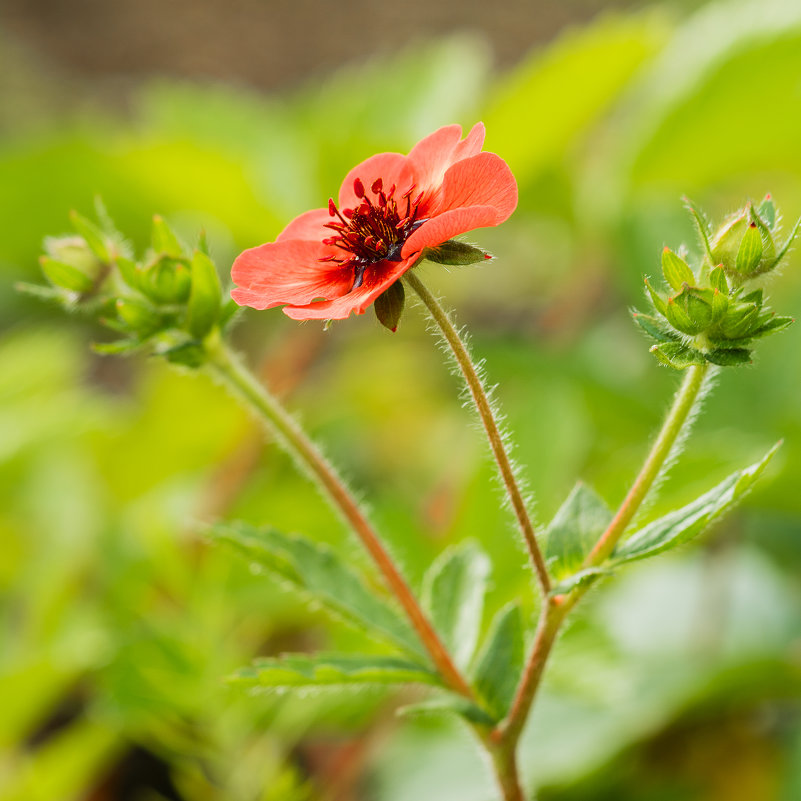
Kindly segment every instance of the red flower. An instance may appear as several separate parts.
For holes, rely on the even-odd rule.
[[[481,152],[485,133],[484,126],[478,122],[463,141],[459,125],[444,126],[418,143],[407,156],[396,153],[380,153],[359,164],[347,175],[340,190],[338,207],[331,199],[327,208],[308,211],[291,222],[275,241],[242,252],[233,263],[232,278],[236,286],[231,295],[238,304],[263,309],[285,304],[283,311],[293,319],[343,319],[353,312],[360,314],[417,262],[423,251],[475,228],[498,225],[509,217],[517,205],[517,183],[505,162],[493,153]]]

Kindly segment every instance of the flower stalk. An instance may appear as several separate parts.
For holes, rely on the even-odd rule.
[[[465,344],[449,316],[437,299],[413,271],[409,271],[403,278],[415,292],[423,303],[450,348],[466,382],[489,441],[490,447],[526,545],[543,597],[547,599],[551,586],[550,578],[545,563],[525,501],[517,480],[494,413],[485,389]]]
[[[653,445],[638,475],[614,517],[587,557],[584,567],[595,567],[600,565],[610,556],[670,458],[671,454],[686,432],[709,371],[709,365],[698,365],[689,368]],[[562,624],[573,607],[581,600],[589,585],[577,587],[568,594],[548,597],[543,606],[533,645],[527,661],[508,716],[492,733],[502,751],[514,752],[537,694],[546,665]]]
[[[267,429],[276,436],[280,444],[293,458],[302,471],[308,475],[335,509],[339,512],[360,540],[382,575],[386,584],[403,609],[440,674],[450,689],[473,701],[473,692],[457,668],[434,628],[422,610],[414,595],[375,531],[342,479],[290,414],[252,374],[223,342],[216,331],[206,339],[209,371],[247,404]]]

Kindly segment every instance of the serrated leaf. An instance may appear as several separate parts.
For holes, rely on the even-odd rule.
[[[489,711],[499,719],[504,717],[511,705],[523,666],[525,657],[522,613],[517,602],[504,607],[496,614],[478,658],[474,672],[474,684],[481,697],[486,703]]]
[[[277,658],[267,658],[256,660],[253,665],[239,670],[228,679],[232,684],[267,691],[327,686],[399,684],[418,683],[430,685],[441,685],[436,673],[414,662],[391,656],[323,653],[310,655],[304,654],[287,654]]]
[[[179,258],[183,255],[184,249],[179,239],[167,222],[159,215],[154,215],[152,224],[151,239],[151,245],[155,253],[168,255],[174,258]]]
[[[405,306],[405,290],[402,281],[396,281],[375,300],[374,309],[377,318],[381,324],[392,332],[396,331]]]
[[[400,707],[397,711],[398,716],[411,717],[418,717],[448,714],[456,714],[473,723],[485,726],[491,726],[497,721],[480,707],[461,696],[449,693],[421,702]]]
[[[368,630],[417,657],[425,655],[416,635],[407,622],[395,609],[369,589],[361,576],[350,567],[330,548],[298,535],[287,535],[267,527],[255,527],[243,522],[218,524],[209,529],[211,536],[218,541],[228,543],[271,573],[279,577],[341,618],[361,629]]]
[[[191,287],[187,310],[187,328],[196,339],[201,339],[210,331],[217,321],[221,303],[221,287],[219,277],[215,266],[211,259],[203,252],[196,250],[193,255],[191,263]]]
[[[631,309],[630,312],[634,321],[645,334],[658,342],[675,342],[680,341],[679,335],[672,329],[668,327],[659,319],[651,315],[647,315],[640,312],[635,309]]]
[[[565,579],[579,569],[595,544],[606,529],[612,518],[612,512],[600,496],[590,487],[580,481],[575,486],[546,529],[545,557],[549,570],[557,581]]]
[[[722,348],[709,351],[704,354],[707,361],[718,366],[737,366],[751,363],[751,350],[744,348]]]
[[[685,282],[691,286],[695,284],[695,278],[693,273],[686,261],[667,247],[664,247],[662,254],[662,268],[664,277],[667,283],[675,290],[680,290]]]
[[[615,565],[650,557],[688,542],[735,505],[746,493],[765,470],[781,443],[777,443],[761,461],[732,474],[711,490],[691,503],[649,524],[618,545],[610,561]]]
[[[653,346],[650,350],[662,364],[680,370],[685,369],[691,365],[702,364],[705,362],[703,355],[693,349],[683,345],[678,343],[665,343]]]
[[[93,253],[104,263],[109,263],[111,259],[107,244],[107,239],[101,229],[89,220],[74,210],[70,214],[70,219],[73,226],[78,233],[82,236]]]
[[[463,668],[468,665],[475,651],[481,627],[484,599],[491,566],[489,558],[473,543],[449,547],[431,566],[424,579],[422,598],[423,605],[458,667]]]
[[[759,264],[763,253],[763,248],[762,235],[758,228],[756,223],[752,222],[746,230],[743,236],[737,253],[735,267],[737,271],[743,275],[748,275],[755,271]]]
[[[54,286],[80,293],[89,292],[95,285],[91,278],[73,266],[43,255],[39,260],[43,273]]]

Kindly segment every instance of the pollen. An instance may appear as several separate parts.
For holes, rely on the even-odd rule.
[[[341,253],[331,255],[319,260],[354,268],[353,290],[361,286],[366,268],[383,260],[399,261],[402,247],[407,238],[424,221],[418,218],[419,207],[424,193],[415,194],[416,186],[412,186],[397,198],[394,183],[386,192],[381,177],[373,181],[368,192],[362,180],[356,178],[353,185],[354,193],[360,202],[354,209],[344,208],[340,211],[332,198],[328,205],[329,215],[335,220],[324,226],[332,230],[333,235],[323,240],[323,244],[337,248]]]

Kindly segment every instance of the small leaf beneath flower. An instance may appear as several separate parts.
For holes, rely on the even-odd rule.
[[[772,265],[772,267],[778,266],[778,265],[782,260],[789,250],[796,236],[801,228],[801,218],[800,218],[795,224],[788,237]]]
[[[458,695],[447,693],[425,701],[400,707],[396,712],[399,716],[410,717],[418,717],[448,714],[456,714],[470,722],[485,726],[491,726],[497,721],[477,705]]]
[[[196,339],[201,339],[210,331],[217,321],[221,302],[221,287],[219,277],[215,265],[207,255],[197,249],[193,255],[191,263],[191,287],[187,309],[187,325],[190,332]]]
[[[242,522],[218,524],[209,529],[211,536],[217,541],[229,544],[272,574],[277,576],[339,617],[361,629],[370,631],[418,658],[424,654],[416,635],[404,618],[392,607],[367,586],[363,579],[330,548],[298,535],[287,535],[267,527],[255,527]]]
[[[645,278],[645,285],[653,305],[657,312],[663,316],[667,316],[667,306],[666,302],[658,292],[654,290],[647,278]]]
[[[645,334],[658,342],[674,342],[681,341],[678,333],[664,324],[664,322],[653,316],[644,314],[632,308],[631,314],[634,321]]]
[[[474,675],[475,687],[488,706],[489,711],[499,719],[505,716],[512,703],[525,658],[522,614],[518,604],[514,603],[503,607],[495,617],[478,657]]]
[[[703,211],[695,206],[693,202],[685,196],[683,199],[685,207],[693,218],[704,248],[705,254],[711,263],[715,263],[712,253],[711,244],[709,238],[709,234],[711,227]]]
[[[683,544],[699,534],[711,523],[731,508],[742,498],[764,471],[781,443],[777,443],[761,461],[732,474],[714,488],[693,502],[649,524],[619,544],[611,558],[612,564],[621,564],[649,557]]]
[[[449,240],[434,248],[427,248],[422,257],[438,264],[457,266],[463,266],[481,262],[491,259],[491,255],[479,248],[457,240]]]
[[[74,292],[83,293],[90,291],[94,285],[93,280],[74,266],[42,255],[39,260],[43,272],[49,281],[54,285]]]
[[[667,283],[675,290],[680,290],[685,282],[691,286],[695,284],[695,278],[693,273],[686,261],[667,247],[664,247],[662,254],[662,268],[664,277]]]
[[[301,654],[287,654],[277,658],[268,658],[256,660],[253,665],[239,670],[228,679],[233,684],[267,692],[271,691],[325,686],[399,684],[420,683],[430,685],[439,685],[440,681],[436,673],[417,663],[390,656],[322,653],[313,655]]]
[[[465,543],[447,549],[431,566],[425,575],[422,596],[423,605],[458,667],[463,669],[470,662],[477,644],[481,626],[485,595],[491,564],[486,554],[473,543]]]
[[[564,579],[580,568],[589,553],[612,519],[612,512],[602,498],[590,487],[580,481],[575,486],[546,529],[545,558],[551,573],[557,581]]]
[[[405,305],[405,292],[402,281],[396,281],[376,299],[374,306],[376,317],[383,326],[394,332],[396,331]]]
[[[651,347],[650,352],[654,354],[661,363],[678,370],[684,369],[692,365],[703,364],[705,360],[702,354],[695,350],[679,343],[664,343]]]
[[[737,366],[751,363],[751,351],[745,348],[726,348],[724,349],[715,349],[704,354],[707,361],[718,366]]]
[[[770,334],[775,333],[784,329],[795,322],[794,318],[783,316],[775,316],[763,324],[750,335],[754,338],[760,338]]]

